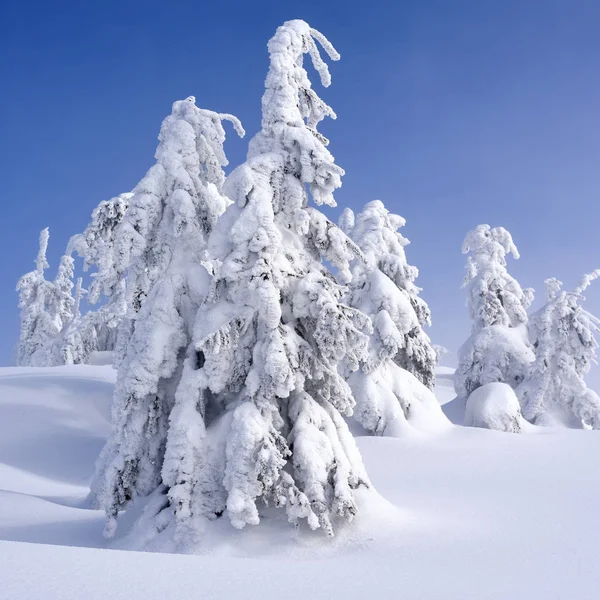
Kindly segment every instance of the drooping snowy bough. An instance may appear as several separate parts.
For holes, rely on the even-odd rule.
[[[522,382],[534,357],[527,335],[527,310],[533,298],[533,289],[523,290],[515,279],[506,270],[506,255],[511,253],[516,260],[519,255],[510,233],[502,227],[492,228],[488,225],[480,225],[467,234],[463,246],[463,254],[469,254],[464,285],[467,290],[467,304],[472,322],[472,334],[459,350],[459,363],[455,375],[455,391],[463,401],[477,388],[487,383],[498,382],[508,383],[514,390]]]
[[[408,421],[418,413],[420,421],[431,420],[433,426],[446,420],[432,391],[426,389],[413,393],[421,384],[426,388],[433,388],[435,380],[436,353],[423,327],[430,322],[430,310],[419,294],[420,289],[414,284],[419,271],[407,263],[404,247],[410,242],[397,231],[406,223],[403,218],[388,212],[382,202],[377,200],[367,204],[355,218],[350,209],[344,209],[340,219],[340,225],[360,248],[365,259],[353,261],[353,278],[349,288],[348,301],[350,305],[370,316],[373,324],[373,332],[369,340],[368,353],[359,370],[349,374],[348,380],[357,402],[354,416],[367,431],[378,435],[394,433],[400,434]]]
[[[524,416],[534,424],[557,424],[578,425],[584,424],[600,430],[600,399],[596,393],[587,387],[584,379],[594,361],[598,346],[596,336],[600,331],[600,320],[581,307],[580,303],[585,299],[583,293],[593,280],[600,277],[600,269],[583,277],[577,288],[572,293],[562,289],[562,283],[554,278],[546,280],[547,302],[530,320],[530,335],[534,345],[536,357],[526,379],[517,390]]]
[[[244,131],[236,118],[197,108],[193,97],[174,103],[172,113],[162,124],[156,156],[157,162],[135,188],[124,218],[117,230],[114,269],[126,278],[125,300],[127,312],[120,325],[119,336],[123,341],[112,413],[113,431],[99,459],[92,493],[108,515],[106,534],[112,535],[118,513],[134,497],[147,495],[160,485],[170,415],[177,395],[195,394],[194,390],[185,390],[186,381],[180,382],[186,353],[190,345],[194,320],[210,286],[210,277],[204,266],[208,235],[229,202],[222,192],[224,176],[222,168],[227,162],[222,148],[225,137],[222,120],[230,120],[241,136]],[[192,439],[195,433],[194,424],[189,422],[189,434]]]

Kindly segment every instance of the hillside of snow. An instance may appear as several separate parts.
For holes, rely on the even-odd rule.
[[[259,526],[237,532],[224,518],[211,523],[200,555],[172,555],[126,551],[125,533],[132,518],[122,518],[121,537],[108,543],[102,536],[103,514],[90,508],[86,499],[96,458],[109,431],[109,414],[114,372],[108,365],[46,368],[1,368],[0,375],[0,570],[3,600],[138,599],[193,598],[270,599],[381,598],[465,600],[539,598],[597,598],[600,574],[594,560],[600,540],[599,494],[600,438],[599,432],[533,428],[531,433],[519,435],[457,426],[439,434],[416,434],[405,439],[359,437],[360,448],[376,492],[361,492],[361,515],[332,540],[306,529],[293,530],[280,516],[266,512]],[[442,368],[438,374],[438,398],[447,408],[452,404],[452,370]]]

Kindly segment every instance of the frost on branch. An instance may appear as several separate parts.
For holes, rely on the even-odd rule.
[[[596,393],[587,387],[584,379],[595,359],[598,346],[596,336],[600,331],[600,320],[582,308],[581,303],[584,299],[583,293],[593,280],[600,276],[600,269],[584,276],[575,291],[569,292],[562,289],[562,283],[554,278],[546,280],[547,304],[530,319],[530,335],[534,345],[536,357],[525,380],[517,389],[525,418],[536,424],[564,423],[577,426],[583,424],[600,430],[600,399]]]
[[[503,382],[515,389],[525,377],[529,364],[535,359],[527,337],[527,310],[533,298],[533,289],[523,290],[515,279],[510,276],[506,268],[506,255],[511,253],[515,259],[520,257],[508,231],[501,227],[492,229],[489,225],[480,225],[466,235],[462,252],[468,255],[466,276],[463,284],[467,291],[467,305],[472,322],[472,334],[459,350],[459,363],[455,376],[455,389],[458,396],[464,400],[476,389],[482,385],[493,382]]]
[[[430,388],[434,386],[436,354],[423,327],[431,321],[427,304],[419,297],[419,289],[414,282],[419,271],[407,263],[404,248],[409,242],[397,230],[406,223],[402,217],[389,213],[381,201],[376,200],[367,204],[356,218],[350,209],[345,209],[339,223],[361,250],[364,258],[353,262],[353,278],[349,286],[348,301],[351,306],[370,316],[373,329],[369,339],[368,353],[359,370],[348,373],[348,380],[357,402],[355,417],[367,431],[378,435],[400,433],[410,420],[415,410],[428,412],[433,423],[444,420],[439,405],[431,393],[417,393],[413,398],[412,393],[418,386],[405,384],[404,370],[415,376],[419,382]]]
[[[341,185],[342,169],[337,166],[316,126],[323,117],[334,113],[314,92],[302,64],[303,55],[308,53],[324,84],[329,85],[329,73],[318,52],[315,39],[333,59],[338,56],[325,38],[301,21],[290,21],[279,28],[269,44],[271,61],[263,102],[262,129],[250,143],[247,161],[232,172],[225,184],[225,192],[234,202],[219,221],[210,239],[209,254],[216,273],[211,299],[199,311],[194,336],[205,386],[207,429],[224,428],[224,449],[210,458],[208,472],[221,474],[197,485],[186,506],[197,506],[195,498],[212,497],[214,515],[226,511],[235,528],[260,522],[260,507],[266,503],[284,508],[291,523],[305,518],[309,526],[333,534],[335,519],[350,520],[357,510],[353,489],[367,481],[358,451],[342,416],[351,414],[355,402],[350,389],[336,367],[343,359],[356,369],[366,351],[368,317],[341,302],[344,290],[323,264],[326,259],[344,276],[349,276],[349,262],[361,253],[353,242],[309,202],[334,205],[333,191]],[[190,508],[180,509],[180,518],[188,518]]]
[[[204,266],[207,237],[229,201],[221,193],[224,177],[222,167],[227,163],[222,146],[225,136],[221,119],[232,121],[239,132],[243,131],[236,118],[196,108],[193,97],[174,103],[172,113],[162,124],[155,164],[135,188],[122,222],[117,229],[110,269],[124,275],[127,283],[125,298],[127,314],[121,323],[119,335],[123,341],[113,405],[112,433],[99,459],[93,493],[97,502],[103,506],[108,518],[106,534],[113,534],[118,514],[135,497],[148,495],[162,484],[163,461],[168,471],[163,477],[173,486],[170,499],[174,506],[183,506],[182,491],[194,486],[189,477],[198,476],[204,440],[204,401],[198,380],[198,358],[190,343],[195,316],[210,287],[210,277]],[[175,463],[180,471],[180,482],[171,471]]]

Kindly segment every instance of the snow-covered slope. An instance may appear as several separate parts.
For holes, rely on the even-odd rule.
[[[0,596],[3,600],[138,599],[210,599],[381,598],[465,600],[552,598],[596,599],[600,585],[600,570],[595,565],[600,529],[599,497],[600,433],[591,431],[535,429],[533,434],[519,435],[458,426],[442,433],[402,439],[363,437],[358,442],[377,493],[361,493],[361,516],[332,540],[306,530],[295,531],[277,517],[263,518],[260,526],[237,532],[224,518],[212,523],[198,557],[112,550],[102,536],[103,515],[85,504],[94,461],[108,431],[109,406],[114,376],[110,366],[81,366],[46,369],[0,369],[0,541]],[[446,385],[449,373],[438,373],[438,395]],[[111,543],[124,545],[123,539]]]

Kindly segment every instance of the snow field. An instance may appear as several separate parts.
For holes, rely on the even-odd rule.
[[[195,556],[129,552],[113,549],[127,545],[126,534],[109,543],[102,536],[104,513],[89,508],[86,499],[96,456],[109,430],[109,410],[114,374],[110,367],[80,366],[42,369],[0,368],[0,489],[0,557],[3,600],[137,599],[240,598],[353,598],[457,599],[596,598],[600,575],[592,560],[598,544],[600,517],[596,508],[600,485],[595,475],[600,465],[600,437],[595,431],[531,428],[532,434],[520,435],[473,428],[453,427],[441,433],[416,435],[405,438],[359,437],[358,444],[376,492],[361,491],[358,495],[360,515],[330,539],[303,526],[298,530],[289,527],[280,511],[265,510],[259,526],[237,531],[223,518],[209,524]],[[119,532],[128,529],[136,514],[122,520]],[[440,395],[448,393],[441,384]]]

